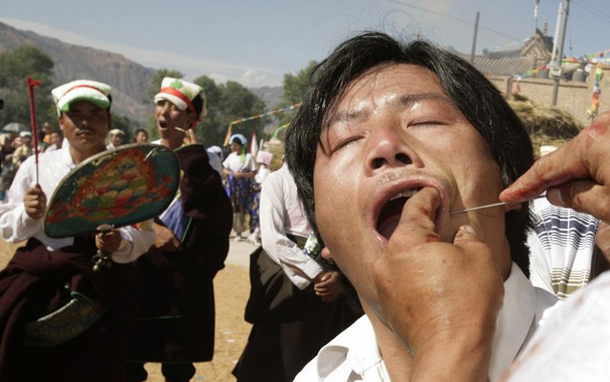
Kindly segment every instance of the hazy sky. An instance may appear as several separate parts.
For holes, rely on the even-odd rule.
[[[29,30],[70,43],[87,46],[119,53],[147,67],[176,69],[185,73],[185,78],[191,80],[200,75],[208,75],[217,81],[236,80],[249,87],[281,85],[285,73],[296,73],[311,61],[323,59],[335,45],[356,32],[367,29],[374,29],[407,36],[418,34],[441,45],[454,47],[460,52],[471,53],[476,11],[480,12],[477,53],[484,49],[494,50],[520,47],[525,40],[533,34],[536,23],[534,16],[535,0],[217,0],[107,0],[103,1],[73,0],[2,0],[0,7],[0,21],[20,29]],[[609,0],[571,0],[564,53],[571,57],[610,49],[610,13]],[[554,35],[559,0],[540,0],[538,25],[541,30],[544,22],[548,22],[549,35]]]

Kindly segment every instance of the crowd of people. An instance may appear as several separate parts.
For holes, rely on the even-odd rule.
[[[245,135],[235,134],[228,139],[228,156],[219,146],[206,147],[193,141],[194,131],[208,109],[203,87],[181,79],[165,77],[152,101],[159,140],[151,142],[175,151],[181,171],[177,195],[160,215],[138,224],[62,239],[47,237],[43,222],[49,199],[61,179],[80,163],[105,150],[115,150],[124,144],[125,132],[111,127],[111,87],[98,81],[76,80],[53,89],[59,128],[44,124],[39,164],[33,162],[30,132],[0,138],[4,200],[0,207],[0,233],[7,242],[25,242],[0,275],[0,381],[146,381],[146,362],[160,363],[165,381],[186,382],[195,377],[195,363],[211,361],[214,355],[215,303],[214,278],[224,266],[231,239],[253,243],[249,273],[251,289],[243,317],[252,325],[247,344],[232,373],[238,381],[473,381],[605,381],[610,377],[605,358],[610,342],[608,259],[610,255],[610,173],[606,164],[610,147],[610,111],[601,116],[562,148],[536,156],[525,127],[497,88],[469,63],[447,50],[422,40],[403,42],[381,32],[363,32],[339,44],[317,68],[312,87],[286,133],[284,164],[272,169],[272,153],[264,149],[252,156]],[[113,267],[94,272],[91,259],[98,251],[108,254]],[[148,131],[137,130],[132,143],[149,143]],[[13,173],[8,183],[3,176],[9,158]]]

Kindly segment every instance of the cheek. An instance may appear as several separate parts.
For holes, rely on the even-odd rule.
[[[358,177],[346,167],[335,167],[336,164],[323,160],[318,160],[314,174],[314,194],[316,210],[316,221],[321,234],[326,244],[337,249],[354,240],[348,239],[353,236],[358,223],[358,214],[360,210],[357,205],[357,197],[356,193]]]

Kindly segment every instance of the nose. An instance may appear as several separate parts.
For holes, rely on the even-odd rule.
[[[421,166],[421,161],[409,143],[408,133],[404,131],[400,126],[389,126],[387,127],[379,127],[375,128],[369,137],[367,147],[366,173],[370,175],[387,168],[396,168],[405,167],[411,165]]]

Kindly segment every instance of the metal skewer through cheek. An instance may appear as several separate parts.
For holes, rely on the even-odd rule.
[[[504,202],[496,202],[498,203],[494,203],[465,209],[451,212],[450,215],[454,215],[462,213],[481,210],[496,207],[503,206],[511,204],[512,203]],[[545,193],[529,200],[533,200],[538,199],[545,197],[546,197],[546,193]]]

